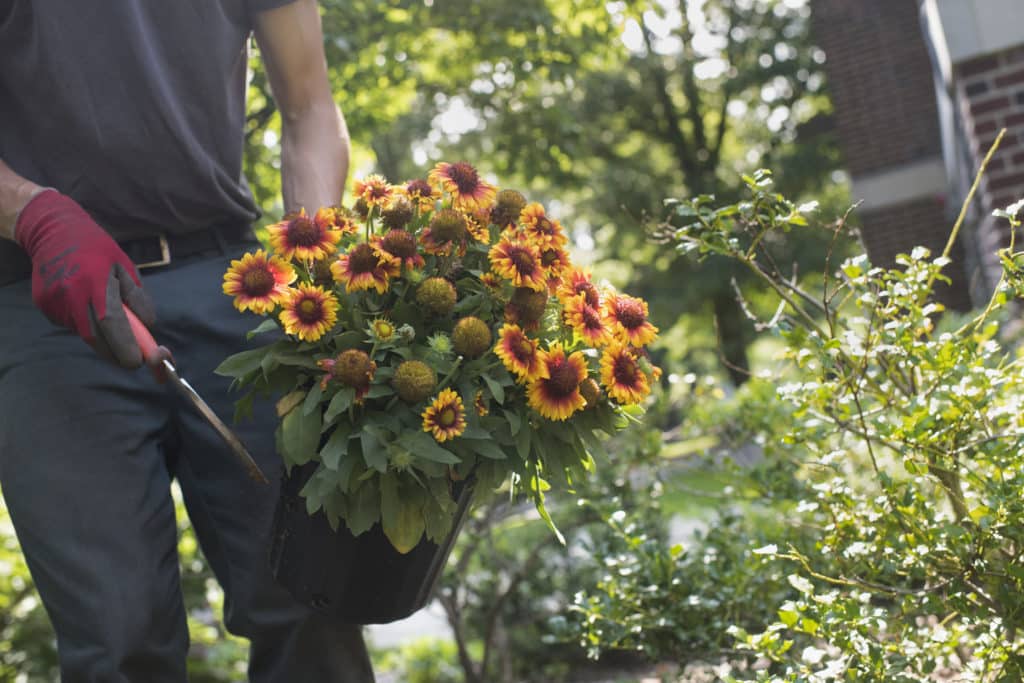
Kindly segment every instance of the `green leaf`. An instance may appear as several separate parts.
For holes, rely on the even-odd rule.
[[[366,395],[366,398],[371,399],[394,395],[394,391],[388,384],[375,384],[370,386]]]
[[[492,440],[493,436],[489,431],[479,426],[467,425],[460,438],[471,440]]]
[[[587,449],[592,456],[599,457],[603,459],[608,459],[608,454],[604,445],[594,432],[588,429],[579,429],[578,434],[585,444]]]
[[[350,330],[338,335],[333,338],[334,344],[337,350],[342,351],[358,347],[365,336],[363,332],[355,330]]]
[[[537,510],[541,517],[547,524],[558,540],[563,547],[566,543],[565,538],[555,525],[551,517],[544,504],[544,496],[541,490],[543,485],[539,477],[533,476],[531,479],[531,488],[533,491],[533,499]]]
[[[531,449],[532,434],[532,430],[528,424],[522,426],[516,437],[515,444],[517,452],[520,458],[525,461],[529,458]]]
[[[404,554],[412,550],[419,542],[425,530],[421,497],[405,488],[399,495],[399,483],[394,475],[388,474],[381,477],[381,522],[384,533],[398,552]]]
[[[238,423],[247,418],[252,418],[253,412],[254,397],[251,392],[238,399],[235,403],[235,408],[233,418],[233,423]]]
[[[281,365],[296,366],[318,371],[319,367],[314,359],[310,355],[299,353],[279,352],[274,355],[274,360]]]
[[[282,434],[281,445],[284,451],[282,455],[286,464],[301,465],[313,460],[316,455],[320,437],[321,423],[321,416],[318,411],[307,415],[300,410],[293,410],[284,417],[282,424]]]
[[[333,397],[326,410],[324,416],[325,423],[330,423],[339,415],[349,409],[353,402],[355,397],[355,390],[351,387],[344,387]]]
[[[387,471],[388,459],[387,450],[384,441],[385,434],[379,429],[375,429],[366,424],[360,432],[360,439],[363,457],[368,467],[383,473]]]
[[[272,318],[268,318],[260,323],[257,327],[251,330],[247,333],[246,338],[248,340],[252,339],[254,336],[279,329],[280,329],[276,319]]]
[[[303,403],[307,392],[301,389],[290,392],[281,397],[275,404],[275,411],[278,417],[283,417]]]
[[[431,436],[424,432],[408,432],[398,438],[397,443],[411,452],[418,457],[442,464],[455,464],[461,460],[449,451],[441,447]]]
[[[788,627],[793,627],[797,622],[799,618],[799,613],[792,609],[788,609],[780,608],[778,611],[779,620]]]
[[[522,424],[522,418],[515,411],[508,410],[503,412],[511,428],[511,434],[514,436],[518,434]]]
[[[495,400],[499,404],[503,404],[505,399],[505,395],[503,387],[494,379],[484,372],[481,376]]]
[[[467,444],[474,452],[484,457],[496,460],[502,460],[507,458],[506,454],[498,444],[492,440],[473,440],[471,443]]]
[[[369,530],[380,519],[380,494],[376,478],[372,478],[365,481],[351,496],[345,521],[350,531],[357,536]]]
[[[340,522],[346,515],[347,508],[346,503],[346,497],[340,490],[334,490],[324,497],[322,503],[324,513],[333,531],[337,532],[340,526]]]
[[[319,383],[315,383],[306,395],[302,408],[303,414],[309,414],[318,408],[323,394],[323,391]]]
[[[251,374],[260,368],[265,357],[272,352],[272,347],[262,347],[257,349],[249,350],[234,354],[225,359],[214,371],[217,375],[241,379]]]
[[[328,468],[332,470],[337,470],[342,458],[347,454],[348,448],[348,441],[350,436],[351,428],[347,423],[341,423],[335,428],[327,442],[321,450],[320,454],[321,462]]]

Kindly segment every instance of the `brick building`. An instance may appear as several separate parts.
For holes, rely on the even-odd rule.
[[[859,211],[865,245],[874,264],[890,266],[895,255],[922,244],[940,253],[980,163],[1000,128],[1009,129],[983,180],[962,239],[947,271],[955,285],[940,293],[947,304],[962,310],[987,298],[999,275],[995,250],[1005,242],[1001,224],[991,218],[991,212],[1024,196],[1024,0],[812,0],[812,26],[816,39],[826,53],[837,124],[851,178],[853,199],[862,201]]]

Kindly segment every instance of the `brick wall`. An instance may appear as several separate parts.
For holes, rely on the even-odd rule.
[[[975,163],[975,171],[1001,129],[1005,127],[1007,131],[982,180],[979,197],[986,215],[996,208],[1002,208],[1024,197],[1024,46],[970,60],[955,67],[956,87],[962,110],[966,115],[965,125]]]
[[[941,159],[942,144],[932,66],[920,25],[917,0],[811,0],[813,37],[826,53],[825,63],[845,165],[854,179],[902,169],[916,162]],[[935,255],[941,253],[952,226],[951,211],[943,197],[946,187],[936,187],[930,194],[892,198],[854,197],[865,200],[864,208],[858,211],[863,244],[873,264],[892,267],[896,253],[909,253],[916,245],[928,246]],[[936,291],[939,297],[948,307],[964,311],[971,305],[962,249],[958,248],[945,272],[954,281],[954,286]]]
[[[942,253],[952,228],[944,196],[934,196],[911,200],[876,211],[865,211],[860,214],[862,238],[873,265],[890,268],[895,265],[895,254],[910,253],[915,246],[926,246],[936,256]],[[951,254],[953,261],[944,272],[954,277],[953,287],[940,284],[936,287],[937,297],[948,307],[957,310],[967,310],[971,308],[970,289],[961,282],[956,282],[955,276],[964,277],[962,267],[964,256],[962,245],[958,243]]]
[[[840,138],[844,148],[846,167],[852,175],[867,173],[941,154],[941,141],[930,59],[921,33],[917,0],[812,0],[812,30],[816,41],[826,52],[825,70],[828,76]]]

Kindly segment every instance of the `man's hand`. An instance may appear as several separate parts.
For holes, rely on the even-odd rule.
[[[54,190],[45,190],[30,200],[21,211],[14,229],[14,238],[28,253],[33,265],[32,294],[36,306],[54,323],[71,329],[105,357],[125,367],[136,368],[142,364],[143,358],[122,308],[122,301],[148,326],[155,320],[152,302],[144,291],[133,264],[112,238],[72,199]]]

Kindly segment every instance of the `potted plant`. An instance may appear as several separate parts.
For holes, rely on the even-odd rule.
[[[360,623],[383,622],[406,616],[426,602],[477,487],[497,487],[510,478],[514,489],[526,493],[557,534],[543,501],[549,486],[568,487],[592,470],[602,450],[600,432],[611,434],[634,420],[660,371],[650,364],[645,348],[656,336],[645,302],[593,281],[588,271],[571,264],[563,227],[540,206],[513,190],[496,191],[468,162],[438,163],[427,178],[395,186],[376,174],[354,182],[354,205],[293,214],[269,228],[270,249],[253,251],[230,265],[222,287],[240,310],[266,318],[250,335],[278,331],[273,342],[229,357],[217,369],[246,391],[239,403],[242,413],[256,392],[271,392],[277,399],[277,445],[285,470],[272,550],[274,575],[302,601]]]

